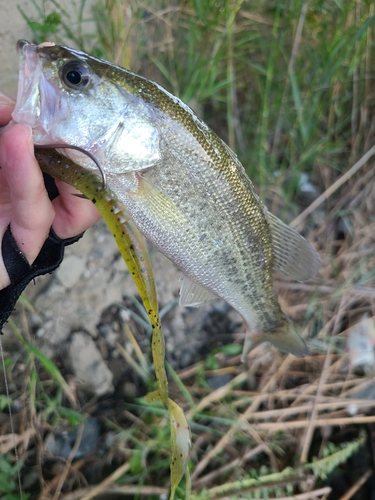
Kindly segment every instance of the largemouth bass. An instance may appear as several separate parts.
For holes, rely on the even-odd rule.
[[[61,46],[37,46],[21,40],[18,45],[20,57],[20,71],[17,103],[13,115],[14,122],[29,124],[32,128],[35,143],[39,145],[55,143],[71,144],[87,150],[99,160],[106,174],[108,185],[120,200],[142,234],[185,273],[180,292],[180,305],[196,306],[218,297],[223,298],[242,315],[247,325],[244,353],[265,340],[280,348],[301,356],[307,353],[306,346],[292,323],[281,310],[274,290],[272,274],[277,271],[296,280],[304,281],[313,277],[319,269],[320,259],[311,244],[268,211],[257,195],[251,182],[237,157],[224,142],[181,101],[157,84],[111,63],[90,56],[82,52]],[[91,161],[79,151],[60,150],[75,162],[88,170],[93,168]]]

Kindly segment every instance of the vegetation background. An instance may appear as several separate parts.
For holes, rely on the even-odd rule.
[[[189,467],[192,478],[192,499],[298,498],[302,500],[375,499],[375,408],[373,351],[375,344],[373,317],[375,292],[374,149],[375,4],[371,1],[309,0],[204,0],[168,1],[102,0],[89,6],[82,0],[65,7],[55,0],[32,1],[35,15],[23,14],[36,42],[54,39],[109,60],[159,82],[189,105],[235,150],[269,209],[300,230],[315,246],[322,257],[322,270],[312,282],[298,285],[276,276],[275,284],[283,308],[291,318],[303,324],[312,355],[301,360],[262,346],[250,354],[245,367],[239,363],[239,341],[221,345],[205,359],[190,368],[169,373],[192,425],[193,448]],[[20,457],[27,464],[35,460],[40,486],[23,498],[115,498],[161,498],[168,490],[168,432],[163,408],[148,407],[142,399],[126,407],[126,412],[105,423],[115,436],[111,450],[104,457],[73,461],[71,457],[47,473],[42,450],[45,430],[63,423],[77,427],[90,413],[90,409],[77,410],[69,397],[71,391],[56,365],[25,341],[20,330],[14,325],[24,350],[21,359],[30,366],[28,383],[17,380],[19,357],[6,359],[7,376],[14,381],[13,399],[22,397],[29,418],[15,418],[16,432],[20,442]],[[0,483],[6,499],[19,498],[12,453],[0,457]],[[207,383],[208,377],[229,375],[229,381],[214,390]],[[347,341],[360,337],[364,343],[361,363],[354,354],[362,348]],[[99,460],[102,468],[96,484],[89,472]],[[36,437],[28,449],[25,432]],[[0,405],[6,411],[7,398],[0,396]],[[147,362],[140,356],[137,361],[142,369]],[[178,498],[186,498],[183,483]]]

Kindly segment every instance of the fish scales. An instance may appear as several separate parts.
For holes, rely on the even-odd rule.
[[[171,129],[164,137],[168,143],[169,157],[162,165],[153,169],[150,180],[154,186],[164,193],[187,218],[186,226],[188,233],[184,235],[183,226],[179,223],[170,235],[171,245],[176,247],[173,258],[196,282],[208,288],[231,303],[233,294],[233,286],[237,287],[236,304],[238,308],[238,295],[243,302],[242,315],[252,305],[263,328],[273,327],[280,321],[278,304],[273,290],[272,275],[273,257],[272,253],[270,231],[265,232],[264,227],[268,225],[261,209],[262,205],[246,175],[241,175],[242,183],[230,181],[244,168],[232,158],[218,140],[218,148],[211,148],[209,156],[202,148],[202,155],[208,156],[208,160],[199,161],[199,157],[183,154],[181,146],[186,144],[182,131],[175,135]],[[177,193],[173,187],[175,183],[173,178],[176,164],[179,163],[179,181],[180,187]],[[212,165],[220,162],[222,175],[212,176]],[[180,261],[186,255],[181,253],[181,248],[190,249],[186,253],[189,257],[188,262]],[[156,225],[163,219],[160,214],[154,220]],[[264,307],[265,303],[273,305],[273,311],[269,313],[269,307]],[[161,247],[159,240],[153,240],[156,246]],[[195,264],[197,260],[202,263],[197,269]],[[252,320],[252,327],[260,327]],[[156,234],[165,234],[165,231],[156,231]],[[140,218],[149,221],[150,216]],[[192,232],[192,219],[195,223]],[[144,232],[149,233],[148,229],[144,227]],[[199,150],[196,144],[194,150]],[[229,282],[229,287],[223,277]]]
[[[19,44],[20,60],[20,82],[16,108],[13,117],[15,121],[31,124],[36,144],[63,143],[82,147],[98,158],[107,175],[108,184],[123,203],[134,222],[147,239],[182,270],[184,274],[180,295],[181,305],[198,305],[216,297],[222,297],[242,315],[247,325],[245,352],[262,341],[268,340],[278,347],[303,356],[307,348],[293,325],[281,310],[274,290],[272,273],[276,270],[301,281],[311,278],[319,270],[320,258],[310,244],[269,212],[257,195],[252,184],[238,158],[223,141],[182,102],[157,84],[106,61],[97,59],[75,50],[60,46],[38,47],[22,40]],[[88,170],[93,168],[86,156],[78,152],[60,151]]]

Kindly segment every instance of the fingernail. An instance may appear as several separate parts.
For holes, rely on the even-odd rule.
[[[20,127],[23,129],[24,139],[29,142],[33,142],[33,134],[31,126],[28,124],[20,123],[16,123],[11,126],[13,127]]]

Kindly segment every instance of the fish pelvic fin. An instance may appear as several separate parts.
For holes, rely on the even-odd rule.
[[[279,349],[290,353],[298,357],[303,357],[309,355],[308,347],[297,331],[296,326],[286,317],[280,324],[268,332],[264,333],[253,333],[248,331],[245,338],[244,346],[241,360],[244,361],[249,352],[258,345],[264,342],[269,342]]]

